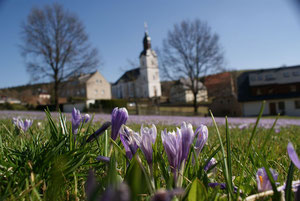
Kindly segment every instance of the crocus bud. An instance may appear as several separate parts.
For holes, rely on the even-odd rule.
[[[136,152],[138,148],[138,146],[135,141],[133,135],[138,135],[133,130],[128,127],[124,125],[123,125],[120,130],[120,138],[122,143],[124,147],[126,152],[126,156],[131,160],[133,156]]]
[[[194,138],[194,134],[192,125],[188,123],[187,125],[184,121],[181,126],[182,144],[182,152],[181,161],[187,160],[190,149],[190,147]]]
[[[116,140],[118,136],[121,126],[126,123],[126,122],[128,118],[128,113],[126,108],[120,108],[120,110],[117,106],[112,112],[111,119],[112,126],[111,131],[111,138],[114,140]]]
[[[195,136],[197,136],[196,144],[195,145],[195,150],[196,148],[198,155],[199,153],[203,148],[208,139],[208,130],[206,126],[205,125],[201,125],[196,129]]]
[[[215,165],[216,163],[217,165],[217,160],[215,158],[211,158],[211,159],[204,168],[205,171],[209,171],[207,170],[211,169],[211,167]]]
[[[72,115],[72,132],[75,134],[77,134],[78,130],[79,127],[82,122],[85,123],[87,123],[89,121],[90,117],[88,114],[85,114],[82,118],[80,112],[80,111],[75,108],[73,108]]]
[[[166,129],[163,131],[161,131],[162,142],[171,168],[173,172],[174,171],[180,168],[181,164],[182,152],[182,145],[181,130],[177,128],[177,132],[175,134],[175,131],[169,132],[168,133]]]
[[[13,123],[18,129],[24,131],[22,132],[26,132],[31,126],[33,122],[33,120],[27,119],[26,118],[23,122],[23,120],[19,118],[13,118]]]
[[[151,128],[141,126],[140,136],[137,132],[134,136],[134,138],[138,146],[142,151],[146,159],[148,164],[151,165],[153,160],[153,151],[152,146],[155,142],[157,134],[157,130],[154,124],[152,124]]]

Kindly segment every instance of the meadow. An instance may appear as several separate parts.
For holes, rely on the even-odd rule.
[[[256,118],[231,118],[156,116],[139,116],[129,115],[128,120],[121,111],[115,111],[112,116],[103,114],[87,116],[45,112],[45,113],[1,111],[0,130],[0,200],[144,200],[286,200],[292,200],[297,199],[294,193],[300,185],[300,171],[291,160],[287,152],[288,143],[291,142],[299,156],[300,150],[300,119],[261,119],[261,114]],[[32,119],[33,123],[22,127],[19,120]],[[12,118],[20,116],[21,119],[12,121]],[[125,122],[127,127],[120,127]],[[259,170],[266,175],[259,175]],[[206,131],[203,125],[208,126]]]

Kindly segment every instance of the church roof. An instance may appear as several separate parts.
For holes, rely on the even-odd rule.
[[[125,82],[135,81],[138,77],[140,74],[140,68],[134,68],[136,69],[129,70],[124,73],[114,84],[115,85],[122,81]]]
[[[140,54],[140,58],[142,55],[146,56],[147,50],[150,49],[151,49],[151,39],[146,31],[143,39],[143,49]]]

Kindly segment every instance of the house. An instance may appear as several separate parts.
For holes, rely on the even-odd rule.
[[[242,106],[243,116],[256,116],[259,112],[261,104],[264,99],[266,103],[263,113],[265,115],[276,115],[279,113],[282,115],[296,116],[300,116],[300,66],[293,66],[289,67],[284,67],[260,70],[246,72],[242,74],[238,77],[238,99]]]
[[[106,99],[111,99],[111,86],[109,82],[97,71],[87,74],[82,74],[75,76],[72,77],[62,84],[62,86],[60,90],[60,94],[61,98],[65,98],[79,101],[80,102],[85,101],[87,107],[88,107],[90,103],[94,103],[96,99],[97,100]]]
[[[113,98],[123,99],[136,98],[153,98],[161,96],[161,87],[159,73],[157,56],[155,52],[151,47],[151,40],[146,30],[143,40],[143,49],[139,56],[140,66],[131,70],[125,72],[112,86],[112,94]]]
[[[242,112],[241,108],[241,104],[238,102],[237,93],[237,85],[236,78],[239,73],[240,72],[234,71],[230,72],[224,72],[212,75],[210,75],[204,78],[204,84],[206,87],[209,101],[211,102],[210,107],[210,109],[215,116],[240,116]]]
[[[46,105],[50,104],[51,95],[50,92],[52,87],[50,83],[38,83],[40,84],[35,84],[12,87],[8,88],[0,89],[0,96],[5,97],[10,97],[8,98],[19,100],[17,101],[7,101],[7,102],[12,104],[17,103],[22,103],[33,106],[42,105]]]
[[[171,87],[169,96],[171,97],[169,99],[170,103],[189,103],[193,102],[194,98],[194,96],[191,89],[189,88],[185,82],[186,81],[182,79],[180,80],[179,80]],[[206,87],[199,81],[198,84],[199,88],[197,96],[197,102],[207,102],[208,99]]]

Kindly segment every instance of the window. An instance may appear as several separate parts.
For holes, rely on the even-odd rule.
[[[290,88],[291,92],[296,92],[297,90],[296,86],[295,85],[291,85]]]
[[[155,75],[153,75],[153,80],[155,80]]]
[[[257,77],[259,81],[262,81],[263,80],[263,76],[262,75],[258,75],[258,77]]]
[[[278,102],[278,106],[279,110],[284,111],[285,107],[285,106],[284,102]]]
[[[296,109],[300,109],[300,100],[295,100],[294,104],[295,102],[295,107]]]
[[[96,88],[95,91],[96,95],[98,92],[98,90]]]
[[[275,77],[271,74],[267,74],[265,77],[266,81],[270,81],[275,80]]]
[[[283,72],[283,76],[286,77],[290,77],[290,76],[289,72]]]
[[[101,92],[102,96],[105,92],[105,90],[102,90]]]

